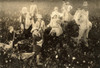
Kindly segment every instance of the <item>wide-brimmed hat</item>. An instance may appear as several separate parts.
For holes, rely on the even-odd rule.
[[[88,2],[86,1],[84,1],[83,4],[83,6],[88,6]]]
[[[42,15],[41,14],[37,14],[37,18],[42,18]]]

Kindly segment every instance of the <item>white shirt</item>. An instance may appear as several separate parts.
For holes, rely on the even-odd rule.
[[[62,29],[59,21],[61,20],[58,19],[52,19],[49,25],[50,26],[52,27],[52,31],[51,29],[50,33],[55,32],[56,34],[56,36],[60,36],[63,32],[63,30]]]
[[[41,28],[44,32],[45,28],[45,23],[42,19],[41,21],[36,21],[36,22],[32,28],[31,32],[32,31],[36,30],[34,29],[41,30]]]
[[[78,25],[78,20],[80,13],[81,15],[81,10],[79,9],[77,10],[76,11],[73,18],[76,22]]]
[[[62,8],[63,12],[64,11],[70,12],[71,11],[73,7],[70,5],[64,5]]]
[[[78,27],[81,29],[87,29],[91,26],[92,28],[92,24],[89,20],[89,15],[88,17],[89,13],[90,12],[83,10],[77,10],[74,16],[74,18],[77,24],[81,26]]]

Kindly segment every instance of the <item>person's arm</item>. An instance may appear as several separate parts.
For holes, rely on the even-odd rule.
[[[45,27],[45,23],[46,22],[42,21],[42,25],[43,31],[45,30],[46,26]]]
[[[70,4],[68,7],[68,12],[70,12],[73,8]]]
[[[34,32],[34,30],[38,30],[36,24],[37,23],[35,23],[31,30],[31,32]]]
[[[23,20],[23,16],[21,15],[19,18],[20,26],[21,30],[24,30]]]
[[[86,13],[87,16],[87,19],[89,19],[89,11],[87,11],[87,15]]]
[[[78,10],[77,9],[73,17],[74,20],[78,20],[77,19]]]

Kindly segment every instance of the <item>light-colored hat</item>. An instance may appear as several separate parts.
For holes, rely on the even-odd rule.
[[[53,13],[52,12],[51,17],[57,16],[57,13]]]
[[[58,10],[58,7],[54,7],[54,10]]]
[[[84,1],[83,4],[83,6],[88,6],[88,2],[86,1]]]
[[[27,9],[27,7],[23,7],[21,12],[23,13],[23,14],[28,12]]]
[[[37,18],[42,18],[42,15],[41,14],[37,14]]]

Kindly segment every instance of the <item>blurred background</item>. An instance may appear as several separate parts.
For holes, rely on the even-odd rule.
[[[37,4],[38,8],[39,8],[39,12],[43,14],[49,14],[54,10],[52,9],[56,6],[59,7],[59,12],[61,9],[61,7],[63,3],[62,0],[0,0],[0,10],[2,10],[6,12],[9,12],[10,10],[11,14],[15,14],[13,13],[21,11],[21,8],[25,6],[26,7],[29,9],[29,6],[32,4]],[[89,7],[90,15],[98,15],[96,16],[100,15],[100,0],[87,0],[89,4],[88,9]],[[64,1],[69,1],[73,7],[72,14],[74,14],[77,8],[82,6],[83,1],[86,1],[84,0],[66,0]]]

